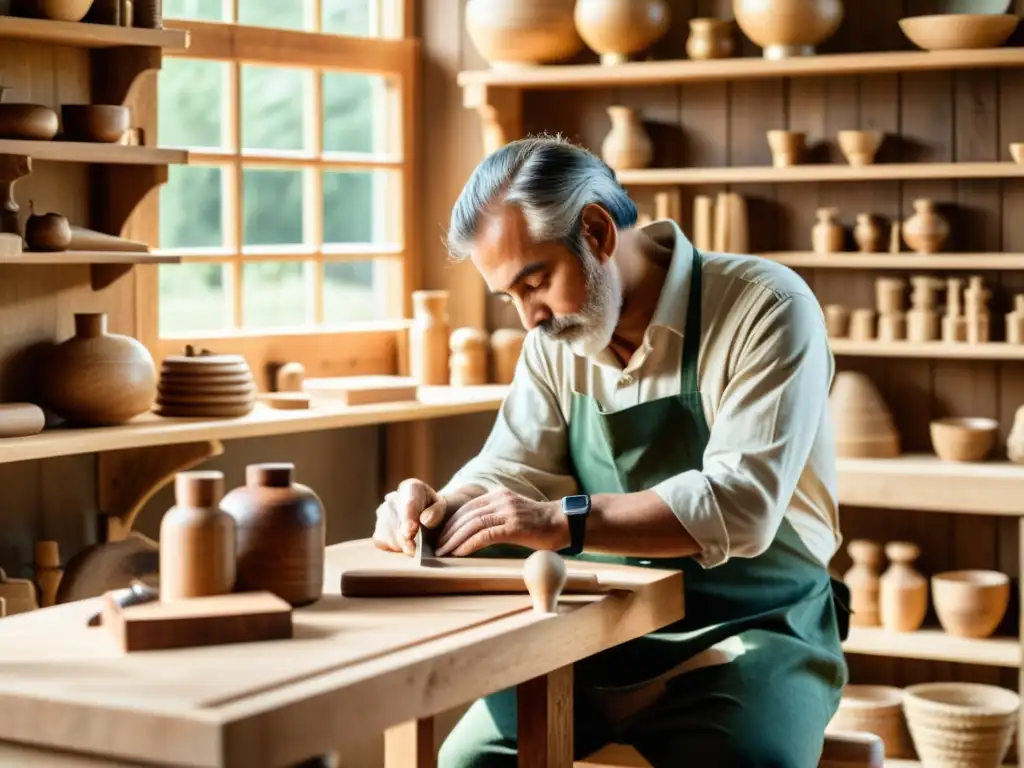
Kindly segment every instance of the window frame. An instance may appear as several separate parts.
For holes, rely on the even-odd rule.
[[[411,311],[411,293],[419,287],[420,275],[416,194],[419,184],[417,165],[420,87],[420,44],[413,36],[413,0],[381,0],[380,37],[366,37],[243,25],[233,22],[166,19],[165,26],[187,30],[190,44],[179,57],[231,63],[225,100],[235,99],[234,113],[241,123],[239,74],[242,63],[385,76],[393,82],[387,114],[397,116],[398,125],[386,124],[380,127],[390,132],[398,156],[380,158],[331,152],[326,160],[319,151],[323,145],[322,114],[312,128],[313,155],[293,163],[292,154],[272,151],[252,153],[241,148],[241,125],[230,124],[237,149],[188,151],[205,168],[213,161],[235,177],[234,189],[241,190],[243,167],[253,167],[249,155],[257,153],[266,167],[311,167],[329,170],[386,170],[398,175],[386,205],[399,211],[385,245],[327,246],[331,261],[386,259],[388,313],[397,319],[366,323],[354,323],[338,328],[314,328],[282,331],[235,328],[224,332],[167,337],[159,332],[159,281],[157,265],[136,269],[137,336],[158,360],[181,352],[186,345],[244,354],[263,387],[270,388],[266,376],[274,365],[290,361],[302,362],[309,375],[405,373],[405,342]],[[262,252],[273,252],[287,260],[314,259],[315,317],[322,318],[324,254],[293,248],[258,248],[256,259],[267,258]],[[147,242],[159,243],[159,198],[155,192],[141,209],[132,231],[145,236]],[[156,138],[156,80],[154,76],[140,101],[144,132]],[[305,174],[304,191],[319,196],[313,210],[321,212],[303,224],[323,232],[322,187],[307,180],[318,174]],[[223,258],[244,265],[241,231],[224,234],[232,254]],[[235,323],[241,326],[241,280],[227,287],[234,290]],[[241,230],[242,213],[236,199],[223,201]],[[315,29],[320,30],[321,0],[311,0],[307,6],[315,17]],[[224,0],[231,19],[238,19],[238,0]],[[319,90],[321,79],[316,76],[313,88]],[[288,155],[278,164],[275,154]]]

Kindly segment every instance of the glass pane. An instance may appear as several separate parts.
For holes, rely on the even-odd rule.
[[[170,165],[168,182],[159,189],[159,243],[161,248],[218,248],[223,246],[222,189],[223,169],[216,167]]]
[[[230,327],[231,311],[226,270],[228,265],[188,262],[174,265],[159,265],[159,322],[161,335],[178,335],[200,331],[221,331]]]
[[[324,285],[324,322],[331,325],[387,319],[386,275],[388,264],[377,261],[359,262],[329,262],[325,264]]]
[[[158,78],[158,136],[160,145],[199,148],[217,148],[228,145],[223,136],[223,118],[227,64],[222,62],[171,57],[165,57]]]
[[[220,0],[163,0],[163,14],[165,18],[223,21],[227,21],[224,11],[225,4]]]
[[[244,149],[276,149],[301,150],[304,145],[303,109],[306,84],[312,73],[307,71],[250,65],[243,65],[241,69],[242,89],[242,141]]]
[[[299,244],[303,242],[302,171],[245,169],[243,173],[244,245],[266,245]]]
[[[382,115],[376,114],[386,95],[386,80],[381,76],[331,72],[323,74],[324,150],[331,151],[373,153],[386,153],[393,149],[387,146],[387,125],[377,124]]]
[[[400,178],[397,173],[389,171],[345,171],[323,173],[324,243],[396,243],[400,214]],[[392,200],[399,200],[399,207],[388,202]]]
[[[313,287],[313,263],[292,261],[288,262],[250,262],[243,265],[243,325],[247,328],[264,328],[305,325],[311,323],[314,304]]]
[[[306,26],[306,19],[312,19],[310,0],[239,0],[239,23],[245,25],[262,26],[287,29],[312,29],[312,25]]]
[[[395,2],[395,0],[322,0],[322,32],[354,36],[371,36],[371,6],[375,6],[381,2]]]

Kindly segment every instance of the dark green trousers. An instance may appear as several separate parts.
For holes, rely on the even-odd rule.
[[[744,634],[748,651],[727,664],[696,669],[670,681],[664,696],[653,706],[614,728],[600,718],[577,678],[574,719],[575,757],[580,760],[611,741],[631,745],[657,768],[814,768],[818,763],[826,727],[837,708],[847,673],[845,663],[823,655],[808,653],[808,646],[792,637],[756,630]],[[438,768],[517,768],[516,740],[517,725],[515,689],[504,690],[474,703],[441,746]]]

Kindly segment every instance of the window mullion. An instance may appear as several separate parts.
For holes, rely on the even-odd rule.
[[[242,111],[241,63],[236,60],[231,64],[231,90],[229,95],[230,123],[233,132],[231,149],[235,153],[232,168],[234,191],[234,207],[231,231],[233,236],[234,258],[232,265],[232,290],[231,294],[233,327],[243,328],[243,276],[242,251],[244,244],[244,171],[241,158],[241,151],[243,144]],[[236,14],[238,0],[234,0]]]

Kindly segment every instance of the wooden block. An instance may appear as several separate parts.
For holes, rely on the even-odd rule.
[[[288,603],[269,592],[248,592],[195,598],[166,602],[152,602],[121,608],[111,592],[104,595],[103,624],[124,652],[178,648],[283,639],[292,637],[292,609]]]
[[[303,385],[304,391],[313,397],[335,400],[349,406],[394,402],[417,401],[417,381],[410,377],[388,376],[351,376],[349,377],[321,378],[307,379]]]

